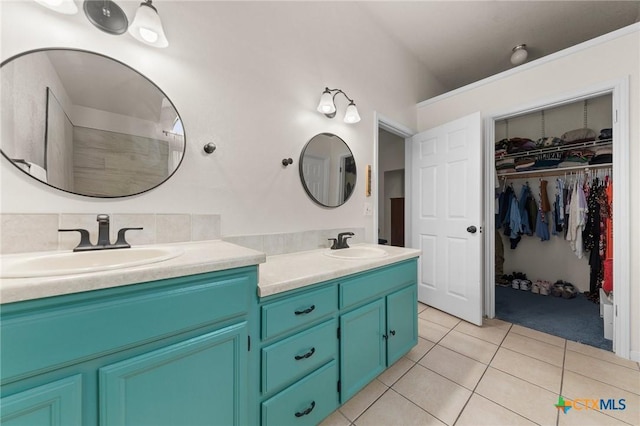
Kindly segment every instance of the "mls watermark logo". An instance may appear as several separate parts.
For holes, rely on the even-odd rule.
[[[626,399],[602,399],[584,398],[571,400],[565,399],[561,396],[559,396],[557,404],[554,404],[557,409],[562,411],[566,415],[572,408],[577,411],[588,410],[595,410],[599,411],[612,410],[626,410]]]

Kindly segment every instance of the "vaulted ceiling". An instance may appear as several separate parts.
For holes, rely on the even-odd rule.
[[[420,59],[425,65],[447,89],[451,90],[511,68],[510,57],[514,46],[526,43],[529,54],[528,61],[536,59],[640,21],[640,1],[450,1],[380,1],[359,3],[363,13],[369,16],[387,33]],[[594,66],[605,66],[594,62]]]

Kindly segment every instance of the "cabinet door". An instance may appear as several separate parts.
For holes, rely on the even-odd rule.
[[[340,325],[341,343],[340,347],[341,363],[340,373],[341,387],[341,401],[345,402],[384,370],[386,366],[385,333],[385,304],[384,299],[380,299],[342,315],[340,319]]]
[[[3,398],[0,403],[1,408],[0,424],[7,426],[29,426],[38,425],[61,426],[82,425],[82,375],[77,375],[31,389]]]
[[[247,323],[243,322],[104,367],[99,370],[100,412],[100,425],[155,425],[235,425],[247,423],[248,404],[247,367]]]
[[[388,337],[387,346],[387,362],[390,366],[417,344],[417,338],[418,334],[417,325],[417,290],[415,285],[390,294],[387,298],[387,333]]]

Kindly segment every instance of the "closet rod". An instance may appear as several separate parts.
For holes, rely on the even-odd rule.
[[[571,171],[575,171],[606,168],[611,168],[613,163],[604,163],[602,164],[597,164],[571,167],[555,168],[517,172],[498,173],[498,177],[524,178],[537,177],[541,177],[551,175],[560,175],[566,172]]]

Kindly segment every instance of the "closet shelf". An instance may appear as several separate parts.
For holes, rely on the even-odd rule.
[[[602,140],[597,140],[579,143],[563,145],[537,149],[510,154],[495,155],[496,160],[511,158],[518,158],[547,153],[568,151],[577,149],[593,147],[608,146],[612,144],[612,139],[604,139]]]
[[[514,172],[500,173],[498,171],[498,177],[512,177],[517,176],[518,178],[541,177],[549,175],[559,175],[567,172],[593,169],[612,168],[612,163],[605,163],[601,164],[592,164],[594,165],[587,164],[580,166],[567,167],[559,168],[554,168],[534,170],[523,171],[519,172],[518,171]]]

